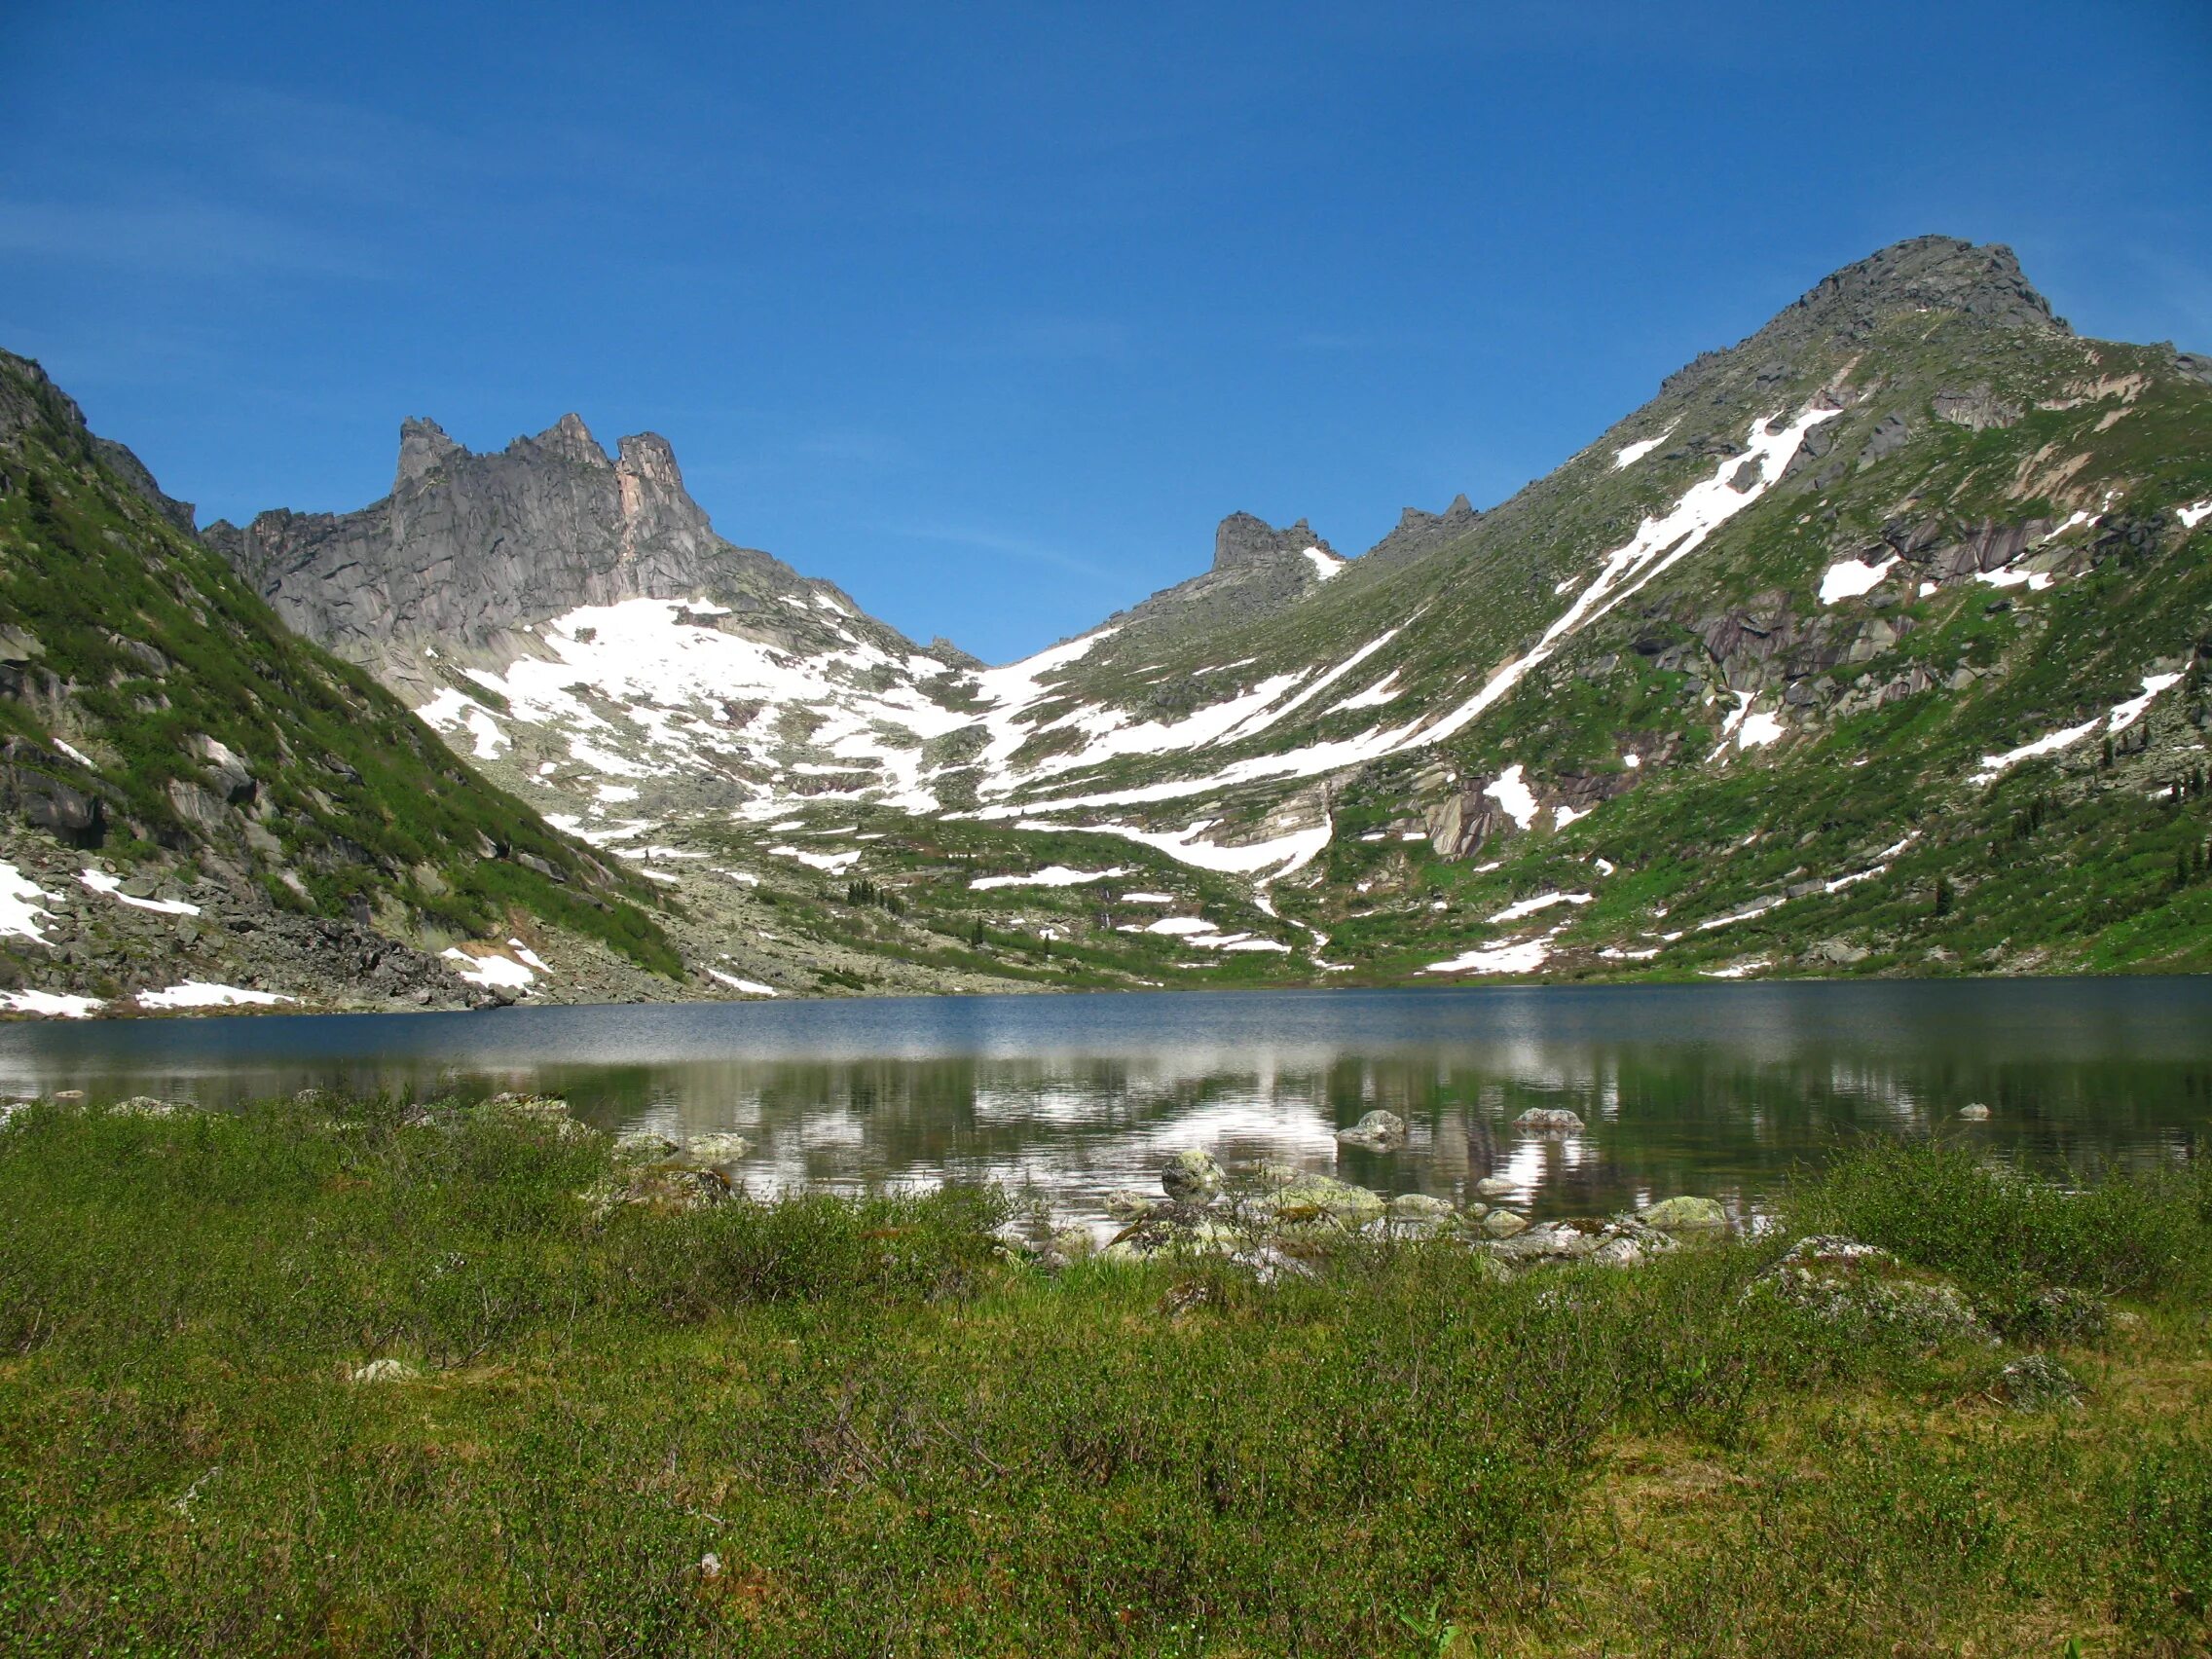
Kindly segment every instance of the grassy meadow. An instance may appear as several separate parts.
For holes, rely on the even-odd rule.
[[[16,1653],[1506,1655],[2194,1654],[2212,1641],[2212,1165],[2194,1163],[2072,1194],[2026,1184],[1943,1145],[1850,1149],[1796,1190],[1776,1231],[1619,1268],[1547,1267],[1506,1280],[1468,1243],[1346,1240],[1305,1272],[1269,1281],[1203,1256],[1044,1271],[1000,1244],[1005,1200],[979,1192],[667,1207],[585,1202],[616,1156],[605,1139],[520,1113],[303,1099],[218,1117],[26,1106],[0,1125],[0,1623]],[[1880,1312],[1759,1293],[1792,1238],[1837,1233],[1895,1251],[1903,1273],[1955,1287],[1973,1320],[1948,1337]]]

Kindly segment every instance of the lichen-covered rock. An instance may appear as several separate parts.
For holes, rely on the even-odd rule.
[[[1475,1183],[1475,1192],[1484,1198],[1494,1198],[1508,1197],[1516,1191],[1518,1184],[1509,1178],[1492,1175],[1483,1177]]]
[[[1257,1198],[1247,1206],[1247,1212],[1266,1224],[1328,1223],[1339,1227],[1361,1227],[1384,1215],[1386,1200],[1372,1191],[1317,1173],[1304,1172],[1291,1182]]]
[[[681,1214],[707,1208],[727,1201],[733,1194],[729,1182],[716,1170],[661,1164],[631,1168],[602,1180],[580,1195],[596,1218],[603,1219],[624,1205],[640,1205],[664,1213]]]
[[[587,1137],[597,1132],[571,1118],[569,1103],[564,1097],[503,1092],[489,1097],[483,1104],[483,1110],[496,1113],[543,1128],[564,1139],[577,1139]]]
[[[1522,1229],[1513,1234],[1496,1238],[1485,1248],[1494,1258],[1519,1267],[1542,1262],[1562,1263],[1585,1260],[1596,1252],[1601,1239],[1593,1233],[1568,1222],[1551,1222]]]
[[[2049,1410],[2078,1404],[2083,1391],[2080,1382],[2062,1364],[2045,1354],[2028,1354],[2005,1364],[1997,1379],[1996,1393],[2012,1409],[2023,1412]]]
[[[166,1118],[179,1115],[191,1109],[150,1096],[138,1095],[116,1101],[108,1110],[116,1115],[145,1118]]]
[[[1562,1108],[1532,1108],[1524,1112],[1514,1120],[1514,1127],[1547,1133],[1570,1133],[1583,1131],[1585,1124],[1577,1113]]]
[[[1051,1236],[1042,1255],[1044,1265],[1053,1268],[1062,1268],[1088,1259],[1097,1252],[1097,1240],[1087,1228],[1069,1227],[1055,1231]]]
[[[2104,1338],[2116,1324],[2115,1314],[2102,1299],[2069,1287],[2046,1286],[2032,1293],[2007,1323],[2013,1335],[2059,1343],[2090,1343]]]
[[[1223,1186],[1224,1176],[1221,1166],[1211,1154],[1199,1149],[1187,1149],[1172,1156],[1161,1171],[1161,1186],[1166,1196],[1180,1202],[1203,1202],[1218,1195]]]
[[[1728,1224],[1727,1212],[1716,1200],[1704,1197],[1678,1196],[1657,1201],[1638,1212],[1638,1219],[1647,1226],[1665,1231],[1688,1231],[1725,1228]]]
[[[1427,1194],[1410,1193],[1399,1195],[1388,1201],[1387,1210],[1391,1220],[1405,1222],[1437,1222],[1451,1217],[1454,1212],[1452,1203]]]
[[[1368,1112],[1352,1126],[1336,1131],[1336,1139],[1341,1143],[1378,1152],[1396,1150],[1404,1145],[1408,1136],[1408,1125],[1403,1118],[1386,1110],[1373,1110]]]
[[[352,1368],[349,1375],[350,1382],[355,1384],[370,1384],[417,1380],[422,1376],[421,1368],[407,1361],[386,1356]]]
[[[1893,1332],[1925,1344],[1958,1339],[1993,1343],[1994,1338],[1967,1296],[1947,1280],[1910,1269],[1886,1250],[1833,1235],[1816,1235],[1802,1239],[1746,1290],[1747,1298],[1771,1295],[1831,1322],[1864,1330]]]
[[[1173,1199],[1138,1189],[1123,1188],[1108,1193],[1103,1201],[1104,1210],[1111,1219],[1124,1224],[1148,1219],[1173,1208]]]
[[[706,1165],[719,1165],[735,1162],[751,1152],[751,1142],[744,1136],[729,1132],[718,1132],[689,1137],[682,1154],[687,1161]]]
[[[633,1129],[617,1134],[613,1150],[618,1158],[631,1161],[667,1159],[677,1156],[681,1149],[676,1141],[656,1132],[639,1129]]]
[[[1488,1236],[1494,1239],[1509,1238],[1526,1230],[1529,1225],[1525,1217],[1509,1210],[1493,1209],[1482,1221],[1481,1230]]]

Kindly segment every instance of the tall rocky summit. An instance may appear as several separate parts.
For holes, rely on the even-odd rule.
[[[203,534],[295,630],[360,661],[413,642],[445,641],[464,648],[497,645],[504,633],[577,607],[639,598],[679,598],[723,587],[792,589],[801,580],[772,557],[724,542],[686,490],[669,442],[652,432],[623,437],[611,459],[573,412],[535,437],[519,437],[498,454],[473,454],[425,418],[403,422],[391,494],[365,508],[340,515],[273,510],[242,529],[220,521]]]

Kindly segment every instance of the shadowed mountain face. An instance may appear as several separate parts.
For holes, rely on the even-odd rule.
[[[611,461],[573,417],[495,456],[471,456],[426,422],[408,423],[392,495],[343,517],[274,513],[207,535],[294,625],[370,666],[471,760],[562,825],[611,850],[714,860],[723,882],[789,880],[900,916],[881,948],[907,961],[1003,932],[1121,983],[1285,982],[1343,973],[1367,979],[2212,966],[2205,745],[2212,722],[2212,388],[2201,357],[2076,337],[2001,247],[1921,237],[1832,274],[1734,347],[1702,354],[1589,446],[1491,509],[1413,510],[1366,556],[1345,560],[1309,527],[1230,516],[1206,571],[1025,661],[988,670],[940,645],[921,650],[834,590],[715,535],[659,438],[627,438]],[[721,893],[680,867],[655,872],[707,911]]]

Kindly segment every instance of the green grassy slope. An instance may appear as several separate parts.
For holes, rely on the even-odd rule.
[[[649,909],[656,901],[647,884],[607,868],[511,796],[486,784],[368,676],[287,633],[219,559],[163,516],[104,461],[74,405],[32,363],[0,353],[0,621],[10,661],[0,707],[13,795],[20,801],[59,787],[95,805],[97,820],[69,836],[122,866],[230,877],[288,908],[368,921],[397,936],[471,937],[504,929],[514,914],[532,915],[599,940],[656,972],[680,966]],[[5,946],[28,964],[40,947],[18,940]]]
[[[1592,893],[1555,939],[1548,973],[1691,973],[1736,960],[1820,972],[2200,968],[2212,957],[2204,768],[2212,630],[2212,523],[2178,510],[2212,498],[2212,387],[2170,350],[2080,340],[2022,301],[1993,315],[1979,270],[1992,251],[1942,243],[1922,251],[1931,280],[1815,295],[1735,349],[1700,359],[1588,449],[1418,562],[1348,571],[1277,614],[1135,663],[1108,643],[1062,674],[1053,712],[1098,703],[1160,716],[1285,671],[1334,666],[1394,628],[1401,631],[1322,697],[1255,737],[1057,775],[1031,795],[1144,790],[1362,734],[1433,722],[1535,644],[1613,550],[1741,453],[1753,423],[1839,405],[1784,475],[1691,552],[1573,631],[1483,715],[1452,736],[1324,776],[1252,782],[1094,811],[1167,828],[1200,817],[1253,825],[1297,790],[1324,789],[1337,834],[1320,864],[1276,889],[1283,909],[1332,936],[1331,955],[1382,977],[1540,929],[1484,919],[1546,890]],[[2106,715],[2155,673],[2182,675],[2105,753],[2098,734],[1973,784],[1983,758]],[[1907,549],[1873,592],[1823,602],[1823,573],[1843,560],[1875,563]],[[1539,810],[1526,829],[1506,820],[1486,788],[1516,764]],[[1742,698],[1780,724],[1773,742],[1744,750],[1723,737]],[[2017,551],[1995,586],[1954,566],[1992,542]],[[1331,713],[1328,703],[1394,674],[1390,702]],[[1773,913],[1701,932],[1696,925],[1778,898]],[[1652,453],[1621,468],[1615,451],[1652,437]],[[1596,954],[1659,947],[1648,965]],[[1882,866],[1832,894],[1807,889]],[[1556,829],[1555,806],[1589,814]]]

